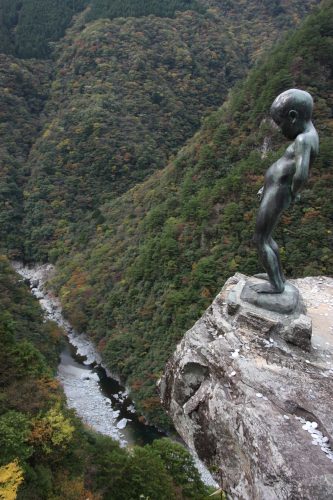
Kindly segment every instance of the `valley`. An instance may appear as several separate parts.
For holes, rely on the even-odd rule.
[[[286,144],[268,116],[273,98],[287,88],[305,88],[315,97],[314,121],[320,137],[320,152],[300,201],[283,217],[276,234],[286,275],[290,278],[333,274],[332,198],[333,100],[332,88],[333,0],[276,1],[234,0],[139,1],[77,0],[3,0],[0,10],[0,287],[1,342],[4,372],[1,376],[0,422],[2,454],[0,468],[10,466],[20,499],[34,500],[36,488],[40,498],[56,500],[78,498],[124,500],[130,498],[205,499],[210,491],[201,481],[187,451],[162,437],[174,428],[160,401],[157,384],[176,345],[209,305],[229,277],[236,272],[252,275],[260,270],[252,240],[257,202],[256,195],[268,167]],[[36,301],[10,268],[9,261],[23,262],[16,270],[36,269],[37,275],[22,274],[49,315],[46,322]],[[47,298],[41,288],[40,269],[53,270],[47,278]],[[72,346],[64,341],[63,330],[67,331]]]

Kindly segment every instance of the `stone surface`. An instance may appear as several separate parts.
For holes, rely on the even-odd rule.
[[[312,323],[310,318],[306,316],[306,307],[297,287],[287,281],[285,291],[280,294],[258,294],[252,287],[263,280],[259,277],[253,277],[249,278],[239,275],[237,283],[231,287],[226,299],[227,305],[227,311],[230,316],[235,316],[234,326],[245,325],[254,330],[260,335],[267,333],[268,331],[277,333],[288,342],[297,346],[305,350],[310,350],[311,344]]]
[[[312,346],[309,353],[290,343],[283,336],[286,332],[280,324],[278,312],[258,313],[244,309],[242,303],[237,307],[240,290],[247,278],[238,274],[228,280],[224,288],[198,322],[187,332],[167,366],[160,385],[162,400],[178,431],[186,442],[207,464],[222,470],[225,488],[232,499],[317,499],[324,500],[333,498],[333,397],[333,278],[308,278],[292,281],[300,290],[313,325]],[[299,314],[289,324],[302,337],[309,333],[310,323],[305,315]]]
[[[311,350],[312,323],[311,318],[303,314],[300,315],[300,316],[292,321],[282,329],[280,333],[281,337],[285,339],[289,343],[296,345],[305,350]]]

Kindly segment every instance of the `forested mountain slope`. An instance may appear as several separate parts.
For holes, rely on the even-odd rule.
[[[166,2],[162,0],[21,0],[1,0],[0,7],[0,52],[24,58],[37,58],[42,59],[49,58],[53,49],[53,43],[61,38],[77,14],[85,9],[83,17],[87,22],[101,18],[134,17],[141,17],[151,15],[162,17],[173,17],[179,12],[189,10],[204,13],[209,9],[216,8],[228,17],[235,16],[248,21],[247,30],[250,34],[254,19],[268,15],[267,22],[273,15],[276,20],[273,24],[281,28],[292,27],[295,22],[306,14],[310,6],[319,3],[314,0],[288,2],[287,0],[262,0],[260,4],[246,0],[170,0]]]
[[[50,57],[52,51],[52,47],[51,43],[57,40],[64,35],[66,29],[70,23],[74,14],[80,11],[88,3],[84,0],[1,0],[0,9],[0,52],[13,55],[24,58],[35,58],[44,59]]]
[[[216,107],[232,84],[244,72],[246,56],[241,54],[235,40],[228,34],[219,33],[216,19],[206,19],[194,13],[185,13],[173,20],[154,18],[103,20],[90,24],[84,30],[71,32],[58,49],[57,74],[52,86],[52,94],[46,108],[47,116],[43,132],[32,148],[29,160],[31,178],[26,190],[27,258],[43,259],[49,250],[53,258],[59,253],[66,252],[66,241],[70,236],[76,243],[85,242],[91,228],[101,221],[99,206],[146,178],[149,174],[165,165],[170,154],[175,152],[194,132],[199,125],[201,117],[209,108]]]
[[[50,63],[42,61],[23,61],[0,53],[0,208],[0,239],[2,249],[12,256],[19,254],[22,255],[23,244],[21,226],[23,215],[23,189],[29,173],[26,163],[31,146],[39,131],[39,117],[48,95],[50,68]]]
[[[247,0],[242,2],[201,2],[203,13],[192,10],[175,13],[173,18],[151,16],[141,17],[147,10],[143,5],[161,9],[161,16],[166,14],[161,2],[136,3],[135,11],[138,17],[102,19],[86,24],[86,16],[94,12],[93,8],[80,14],[64,39],[59,43],[55,52],[54,79],[45,112],[43,131],[32,147],[28,165],[32,177],[26,188],[26,259],[38,260],[49,258],[54,260],[74,246],[85,245],[96,225],[104,221],[99,208],[105,201],[113,199],[167,163],[167,159],[197,130],[204,115],[222,103],[233,83],[245,73],[250,63],[260,51],[280,35],[280,31],[298,22],[306,10],[316,2],[295,0],[275,11],[269,2],[264,2],[259,8],[255,0]],[[99,15],[117,16],[118,12],[100,9]],[[116,8],[117,3],[103,2]],[[131,3],[122,2],[123,8]]]
[[[127,17],[131,16],[136,17],[146,16],[152,14],[159,17],[173,17],[177,11],[193,10],[205,13],[206,7],[198,0],[170,0],[166,2],[161,0],[57,0],[1,0],[0,9],[0,52],[13,55],[22,58],[32,58],[45,59],[51,56],[53,48],[52,44],[64,36],[66,30],[75,16],[85,8],[84,19],[88,21],[105,18]]]
[[[150,497],[164,500],[177,499],[182,500],[191,499],[202,500],[207,497],[208,491],[201,481],[191,456],[182,446],[167,439],[162,439],[144,447],[135,447],[130,452],[121,448],[118,443],[109,438],[85,429],[72,410],[66,408],[64,395],[58,381],[54,377],[62,334],[56,324],[50,321],[44,322],[41,309],[36,299],[32,297],[27,287],[11,269],[6,258],[0,256],[0,360],[1,364],[0,385],[0,499],[40,500],[45,499],[59,500],[100,499],[126,500],[130,498]]]
[[[79,328],[89,327],[103,348],[109,339],[109,328],[118,346],[109,357],[138,390],[146,413],[156,406],[154,382],[167,354],[182,331],[197,315],[216,288],[215,276],[225,277],[215,269],[214,229],[203,229],[203,222],[212,217],[218,227],[221,217],[218,207],[211,215],[210,201],[220,175],[225,175],[231,163],[218,148],[221,141],[239,153],[238,143],[249,141],[248,133],[238,134],[239,123],[235,123],[235,138],[230,123],[211,146],[203,131],[199,134],[198,159],[193,155],[183,164],[188,176],[183,178],[181,152],[175,164],[117,202],[120,195],[164,166],[168,160],[199,127],[202,117],[223,102],[230,87],[285,29],[296,25],[317,0],[263,2],[259,5],[255,0],[228,1],[204,0],[172,2],[167,6],[155,0],[135,3],[135,17],[131,17],[133,2],[112,3],[99,1],[85,2],[64,0],[40,5],[39,0],[3,1],[0,18],[3,49],[22,57],[53,57],[52,61],[26,60],[1,55],[1,135],[2,161],[0,193],[2,205],[1,220],[1,249],[9,255],[29,260],[64,259],[64,281],[71,279],[71,286],[62,290],[64,301],[69,293],[68,310]],[[237,257],[229,258],[234,239],[228,235],[231,242],[223,271],[239,266]],[[168,171],[182,172],[175,184],[167,184]],[[133,331],[142,331],[148,340],[137,345]],[[224,160],[225,170],[211,167],[220,155]],[[170,219],[185,225],[180,235]],[[48,43],[58,39],[71,24],[66,36],[53,46]],[[153,373],[142,388],[145,371],[152,369]],[[245,106],[242,102],[235,110],[234,121]],[[142,197],[142,206],[133,203],[132,196]],[[233,221],[232,205],[223,211]],[[155,265],[156,255],[162,258],[162,270]],[[127,354],[123,356],[124,343],[129,342]],[[304,70],[295,63],[295,74]],[[66,267],[71,260],[73,272]],[[204,169],[197,178],[196,169]],[[89,247],[87,258],[82,252]],[[211,268],[215,278],[209,278]]]
[[[151,15],[162,17],[173,17],[177,12],[189,10],[205,13],[205,5],[207,2],[200,0],[170,0],[166,2],[163,0],[115,0],[111,1],[105,0],[91,0],[89,3],[89,7],[84,19],[88,21],[95,20],[101,18],[108,18],[113,19],[119,17],[141,17]]]
[[[200,131],[165,169],[156,173],[143,183],[116,200],[99,208],[103,217],[85,251],[75,252],[58,262],[59,273],[55,284],[61,296],[66,312],[77,329],[87,331],[97,342],[109,367],[120,374],[131,386],[142,411],[157,423],[162,421],[155,385],[166,360],[183,334],[202,313],[227,278],[236,271],[252,274],[259,270],[256,253],[251,243],[257,204],[256,193],[262,184],[264,171],[286,147],[286,142],[269,120],[270,105],[278,93],[290,87],[298,87],[311,91],[315,101],[314,121],[320,137],[320,154],[313,167],[310,179],[299,203],[284,215],[276,235],[281,248],[283,263],[288,276],[331,274],[333,270],[332,250],[333,240],[332,225],[333,209],[331,192],[333,180],[332,159],[333,144],[332,135],[333,4],[330,0],[307,19],[299,30],[291,34],[267,56],[265,60],[251,71],[247,79],[233,90],[225,105],[206,119]]]

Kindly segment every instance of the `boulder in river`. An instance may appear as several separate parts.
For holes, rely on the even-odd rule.
[[[117,428],[120,429],[124,429],[126,427],[127,423],[129,420],[125,418],[122,418],[117,424]]]
[[[99,381],[100,379],[97,373],[92,372],[88,371],[88,372],[83,374],[81,377],[82,380],[92,380]]]

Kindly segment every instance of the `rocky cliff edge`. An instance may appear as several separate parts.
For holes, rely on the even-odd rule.
[[[178,431],[188,445],[196,451],[201,459],[214,470],[222,472],[223,487],[232,499],[333,499],[333,278],[306,278],[291,281],[300,291],[313,327],[310,347],[306,350],[282,338],[276,318],[230,305],[230,293],[249,279],[245,275],[237,274],[228,280],[222,290],[204,314],[186,334],[168,364],[160,384],[161,398]]]

